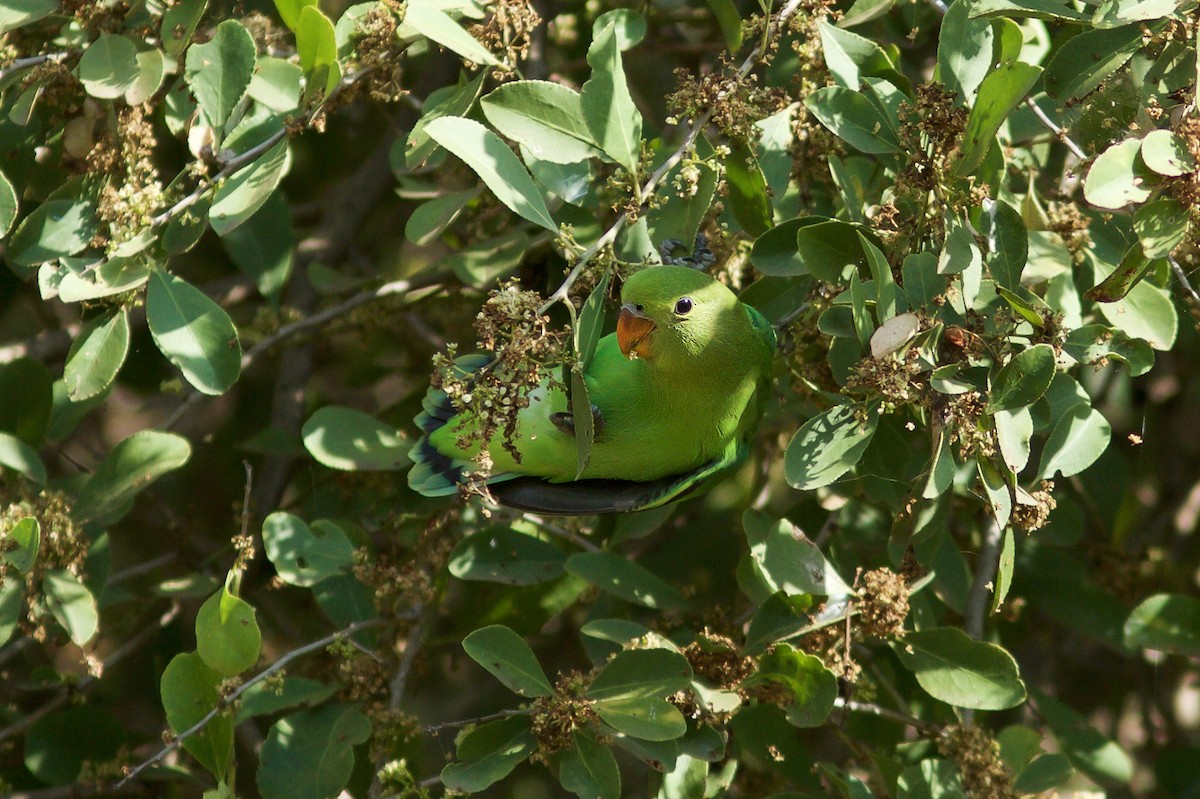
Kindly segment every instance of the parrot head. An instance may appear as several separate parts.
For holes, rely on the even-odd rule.
[[[704,273],[692,268],[680,266],[655,266],[638,272],[625,281],[622,291],[622,304],[617,326],[617,338],[621,352],[629,359],[642,358],[650,362],[684,364],[710,346],[722,330],[730,330],[729,324],[736,324],[739,308],[739,300],[725,285]]]

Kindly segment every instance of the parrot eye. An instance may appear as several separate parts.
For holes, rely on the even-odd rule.
[[[674,309],[674,313],[677,315],[685,315],[691,311],[694,305],[693,301],[687,297],[683,297],[676,302]]]

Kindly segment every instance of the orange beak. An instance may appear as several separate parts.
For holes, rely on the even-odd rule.
[[[645,354],[638,349],[643,342],[656,328],[655,323],[641,310],[637,306],[627,303],[622,305],[617,324],[617,338],[621,352],[628,358],[635,358]]]

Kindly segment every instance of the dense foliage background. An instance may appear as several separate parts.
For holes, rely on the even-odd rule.
[[[1200,535],[1199,297],[1190,282],[1200,250],[1197,4],[1194,0],[930,0],[590,3],[467,0],[223,2],[219,0],[0,0],[0,645],[0,790],[15,796],[285,797],[486,795],[524,797],[1007,797],[1027,794],[1200,797]],[[750,462],[711,493],[683,503],[624,517],[549,519],[492,508],[479,498],[426,500],[407,488],[404,471],[434,356],[491,349],[495,365],[458,396],[502,433],[521,386],[559,368],[587,358],[629,270],[708,248],[714,272],[777,324],[781,339],[767,411]]]

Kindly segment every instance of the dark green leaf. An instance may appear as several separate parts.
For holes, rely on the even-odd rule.
[[[170,56],[178,58],[190,41],[207,7],[208,0],[182,0],[164,11],[161,24],[161,38],[164,51]]]
[[[785,708],[787,720],[796,727],[815,727],[823,724],[832,710],[839,691],[837,679],[816,656],[804,653],[786,644],[780,644],[761,658],[757,670],[743,681],[742,687],[746,688],[772,683],[782,685],[790,691],[793,701]]]
[[[81,490],[73,514],[81,520],[94,519],[112,521],[125,513],[135,496],[162,475],[179,468],[189,460],[191,448],[187,440],[177,435],[154,430],[144,430],[130,436],[117,445],[96,468]]]
[[[1042,794],[1060,787],[1074,775],[1075,771],[1066,755],[1057,753],[1041,754],[1020,772],[1013,784],[1013,789],[1022,794]]]
[[[449,559],[449,572],[462,580],[494,582],[512,585],[530,585],[547,582],[562,576],[566,556],[552,545],[536,538],[507,528],[495,527],[467,536],[456,545]]]
[[[1129,647],[1152,649],[1192,657],[1200,656],[1200,599],[1184,594],[1157,594],[1143,601],[1134,609],[1125,625],[1124,632],[1126,642]]]
[[[0,465],[14,470],[24,475],[35,483],[44,484],[47,480],[47,473],[36,451],[20,439],[5,432],[0,432]]]
[[[162,271],[155,271],[150,277],[146,300],[147,322],[156,344],[166,357],[181,370],[189,382],[202,393],[213,395],[224,393],[237,381],[241,370],[241,348],[235,326],[223,309],[203,293],[178,277]]]
[[[1185,240],[1189,227],[1189,212],[1176,199],[1164,198],[1144,204],[1136,212],[1134,218],[1134,227],[1145,256],[1152,259],[1165,258]]]
[[[971,7],[971,17],[992,16],[1006,16],[1018,18],[1026,17],[1047,20],[1055,20],[1073,22],[1088,22],[1091,15],[1082,13],[1061,0],[977,0]]]
[[[79,61],[78,72],[80,81],[89,95],[102,99],[110,100],[122,97],[138,78],[137,48],[128,37],[102,32],[99,37],[87,47]]]
[[[1028,256],[1028,239],[1026,229],[1020,213],[1006,202],[999,200],[985,203],[985,210],[979,214],[977,229],[986,239],[988,250],[987,262],[988,268],[997,285],[1011,290],[1019,287],[1022,272],[1025,267]]]
[[[974,98],[980,84],[992,67],[992,29],[987,20],[969,18],[970,4],[965,0],[954,0],[948,7],[942,20],[938,36],[937,60],[941,79],[946,88],[955,92],[964,103],[969,104]]]
[[[511,210],[523,218],[555,233],[559,230],[531,177],[511,150],[499,137],[476,122],[465,118],[445,116],[434,120],[426,125],[425,131],[432,138],[471,167],[497,198]]]
[[[854,593],[816,546],[801,530],[786,519],[775,520],[758,511],[748,510],[743,514],[742,521],[750,547],[750,553],[761,575],[772,591],[782,591],[788,595],[811,594],[825,596],[833,600],[842,599]]]
[[[221,183],[214,194],[209,213],[209,221],[214,231],[220,236],[224,236],[254,216],[267,202],[275,191],[290,165],[289,144],[285,141],[281,141],[252,163]]]
[[[317,705],[337,692],[338,686],[325,684],[318,681],[302,677],[286,677],[278,687],[266,681],[256,683],[248,688],[239,696],[235,724],[240,724],[249,719],[273,714],[302,705]]]
[[[812,598],[803,594],[790,596],[781,590],[771,595],[762,603],[749,622],[743,647],[744,654],[757,656],[767,649],[772,643],[791,636],[810,624],[811,620],[805,612],[812,604]]]
[[[511,690],[523,697],[550,696],[554,691],[532,651],[522,638],[510,629],[499,624],[475,630],[461,642],[466,653]]]
[[[679,610],[686,609],[691,606],[678,590],[636,563],[616,554],[604,552],[578,553],[568,558],[564,566],[566,571],[623,600],[650,608]]]
[[[6,248],[6,257],[14,264],[20,266],[33,266],[62,257],[76,254],[88,246],[96,232],[97,207],[95,197],[88,192],[76,191],[73,196],[54,197],[45,201],[30,213],[13,232]]]
[[[249,31],[237,20],[225,20],[218,25],[212,39],[204,44],[194,45],[187,50],[184,75],[209,123],[218,131],[222,130],[250,84],[257,57],[257,48]]]
[[[592,69],[592,76],[583,86],[581,92],[582,111],[591,137],[605,154],[624,167],[630,175],[637,176],[642,134],[642,118],[630,95],[623,66],[615,24],[606,26],[596,34],[588,50],[587,59]]]
[[[784,472],[788,483],[797,489],[808,490],[832,484],[857,464],[874,434],[878,421],[878,412],[873,408],[844,404],[836,406],[813,417],[800,428],[788,444],[784,461]]]
[[[41,536],[40,524],[35,517],[24,517],[19,520],[8,529],[5,534],[6,546],[0,557],[20,572],[24,573],[28,572],[36,560],[40,546]]]
[[[686,688],[692,677],[691,667],[682,655],[666,649],[627,649],[614,656],[594,679],[585,694],[587,698],[600,702],[635,699],[664,698]]]
[[[315,520],[311,529],[300,518],[278,510],[263,521],[262,536],[267,557],[275,567],[280,579],[292,585],[308,587],[328,578],[347,573],[352,570],[354,547],[337,524],[324,520]]]
[[[918,682],[929,694],[940,700],[959,707],[989,710],[1001,710],[1017,706],[1025,700],[1026,692],[1015,661],[1007,651],[996,645],[973,640],[958,628],[935,628],[907,634],[892,646],[902,663],[915,674]]]
[[[213,709],[220,699],[218,688],[222,678],[205,664],[196,652],[177,654],[166,667],[161,679],[160,692],[169,727],[176,735],[191,728]],[[219,713],[197,733],[184,740],[183,748],[191,754],[218,779],[223,779],[232,760],[233,748],[233,718]]]
[[[1153,351],[1146,341],[1129,337],[1123,332],[1101,324],[1091,324],[1072,330],[1068,335],[1063,346],[1064,351],[1079,362],[1086,364],[1096,364],[1107,359],[1116,360],[1126,364],[1132,376],[1137,377],[1149,371],[1155,361]]]
[[[129,347],[130,332],[128,310],[120,309],[106,319],[101,318],[86,327],[77,338],[68,357],[64,372],[64,382],[71,401],[83,401],[99,395],[111,386],[125,360]]]
[[[734,216],[745,232],[756,238],[773,226],[771,204],[765,179],[753,153],[743,145],[735,144],[729,157],[725,163],[729,203]]]
[[[1053,732],[1062,751],[1076,767],[1101,784],[1127,784],[1133,776],[1133,762],[1127,753],[1115,742],[1107,738],[1090,724],[1087,718],[1066,705],[1043,695],[1036,694],[1036,705],[1039,712]]]
[[[577,733],[573,735],[574,746],[563,754],[559,769],[559,778],[564,788],[576,794],[581,799],[621,799],[621,785],[618,765],[609,747],[596,741],[593,737]]]
[[[594,709],[603,721],[624,735],[647,741],[669,741],[683,736],[688,728],[680,711],[671,703],[663,699],[655,698],[636,697],[599,701],[595,702]]]
[[[98,628],[98,611],[95,598],[86,586],[73,574],[62,568],[46,572],[42,582],[42,590],[47,604],[55,618],[66,630],[72,642],[79,646],[86,644],[95,634]]]
[[[1139,25],[1131,25],[1121,28],[1085,31],[1071,38],[1054,51],[1046,67],[1044,82],[1047,95],[1061,101],[1072,101],[1089,94],[1126,63],[1144,43]]]
[[[879,110],[867,97],[856,91],[840,86],[820,88],[805,98],[805,105],[822,124],[853,147],[867,154],[887,154],[899,152],[899,144],[894,134]]]
[[[124,728],[111,714],[90,706],[75,706],[39,719],[25,732],[24,751],[24,764],[39,780],[52,785],[68,785],[77,781],[85,763],[99,764],[114,759],[125,740]]]
[[[1041,68],[1018,61],[1002,65],[988,74],[979,86],[978,94],[970,112],[963,138],[962,155],[955,169],[960,175],[973,175],[980,168],[998,130],[1010,113],[1026,96],[1042,72]],[[977,4],[971,16],[979,16]]]
[[[797,256],[804,266],[804,271],[826,282],[848,284],[847,271],[865,264],[865,256],[859,237],[860,229],[847,223],[832,220],[803,226],[796,231],[795,239]]]
[[[1023,350],[1002,367],[992,381],[989,396],[988,409],[993,412],[1029,406],[1042,396],[1050,386],[1056,371],[1056,358],[1053,348],[1048,344],[1039,344]]]
[[[405,468],[409,463],[407,452],[411,444],[394,428],[356,409],[333,406],[327,406],[315,412],[302,427],[304,446],[315,459],[329,468],[348,471],[390,471]]]
[[[52,379],[45,366],[32,358],[21,357],[0,365],[0,396],[3,400],[0,404],[0,431],[7,431],[29,445],[36,446],[41,444],[52,414],[53,396]]]
[[[222,244],[232,260],[242,272],[252,278],[263,295],[277,302],[284,286],[291,275],[295,245],[290,212],[286,201],[281,193],[276,190],[247,221],[222,233]]]
[[[457,755],[460,761],[446,766],[441,773],[442,782],[449,788],[469,793],[481,791],[508,775],[516,765],[537,751],[537,742],[530,730],[528,719],[520,715],[479,725],[462,737],[458,744]]]
[[[249,669],[257,662],[261,649],[261,634],[253,607],[223,587],[202,605],[197,615],[195,626],[198,653],[208,666],[224,677],[232,677]]]
[[[352,775],[355,759],[354,746],[367,742],[372,730],[371,722],[360,712],[358,704],[331,704],[302,711],[283,718],[275,723],[262,747],[256,781],[263,799],[326,799],[340,795]]]

